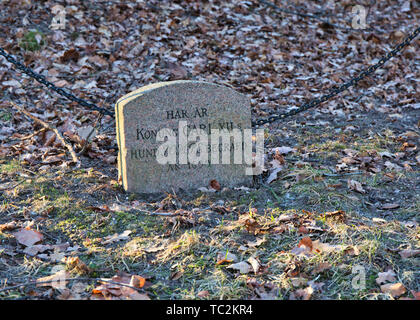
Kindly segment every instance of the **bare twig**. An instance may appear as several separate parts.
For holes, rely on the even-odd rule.
[[[150,215],[154,215],[170,217],[182,215],[180,213],[166,212],[153,212],[146,210],[142,209],[138,211],[144,212]]]
[[[108,283],[122,286],[137,290],[137,291],[144,292],[144,289],[134,287],[127,284],[116,282],[114,281],[101,278],[69,278],[65,279],[62,279],[64,282],[71,281],[96,281]],[[5,287],[0,289],[0,292],[16,289],[23,287],[36,285],[47,284],[54,282],[60,281],[61,279],[49,279],[51,280],[41,281],[31,281],[17,285],[13,286]]]
[[[45,128],[53,132],[54,132],[57,137],[61,142],[68,150],[72,156],[73,162],[75,162],[77,167],[80,167],[81,164],[79,159],[78,159],[76,154],[72,147],[69,143],[68,144],[64,138],[56,128],[54,128],[42,120],[37,118],[27,111],[21,107],[10,101],[10,104],[24,114],[36,122],[40,124]]]
[[[95,131],[99,132],[102,126],[101,121],[102,123],[103,114],[99,114],[99,116],[95,122],[94,126],[86,138],[84,143],[82,147],[82,149],[79,153],[79,155],[83,155],[86,153],[88,145],[89,145],[91,136]]]
[[[26,181],[24,180],[23,180],[19,182],[12,185],[13,186],[0,187],[0,191],[10,190],[13,189],[24,182]]]
[[[43,128],[27,136],[25,136],[18,139],[22,140],[26,140],[31,138],[48,129],[44,127]]]
[[[331,177],[336,177],[345,176],[356,175],[363,174],[363,171],[358,171],[356,172],[341,173],[335,174],[323,173],[324,176]]]

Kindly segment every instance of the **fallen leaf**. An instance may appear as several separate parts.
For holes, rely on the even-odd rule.
[[[64,53],[60,58],[61,61],[63,62],[67,62],[71,60],[73,60],[75,63],[80,58],[80,54],[79,53],[76,49],[72,48],[64,52]]]
[[[300,247],[304,246],[310,249],[311,251],[313,247],[313,243],[311,239],[312,238],[307,237],[305,237],[301,239],[298,245],[298,247]]]
[[[308,280],[308,279],[302,277],[298,277],[296,278],[291,278],[289,279],[293,287],[299,287],[307,284]]]
[[[144,286],[145,281],[142,277],[138,276],[134,276],[134,280],[132,275],[124,273],[121,273],[109,279],[103,279],[114,281],[111,283],[106,281],[102,281],[102,284],[93,289],[92,292],[91,300],[151,300],[146,294],[139,293],[136,289],[128,287],[123,285],[128,285],[132,284]]]
[[[0,232],[6,231],[10,231],[16,229],[17,227],[17,225],[15,221],[11,221],[11,222],[5,224],[1,224],[0,227]]]
[[[26,247],[23,251],[24,253],[30,255],[30,256],[34,256],[47,250],[51,250],[52,248],[52,246],[48,245],[33,245]]]
[[[420,253],[420,249],[404,249],[406,250],[401,250],[399,253],[402,258],[407,258],[419,255]]]
[[[385,167],[391,170],[400,171],[403,169],[402,167],[395,164],[389,161],[386,161],[384,164]]]
[[[376,280],[376,283],[380,285],[385,283],[388,282],[394,282],[396,279],[396,275],[392,270],[388,270],[388,271],[380,273],[378,273],[378,276]]]
[[[360,253],[359,248],[356,246],[348,246],[342,251],[346,254],[353,256],[358,256]]]
[[[382,292],[391,294],[391,296],[395,298],[399,296],[400,296],[406,292],[406,289],[402,283],[392,283],[388,284],[385,284],[380,287]]]
[[[201,298],[205,298],[209,296],[210,295],[208,291],[201,291],[197,293],[197,297]]]
[[[267,184],[269,184],[274,181],[278,178],[277,174],[281,171],[282,171],[282,168],[276,168],[269,174],[271,175],[267,178],[266,183]]]
[[[234,262],[238,261],[238,259],[236,255],[232,253],[228,252],[229,253],[223,252],[218,252],[217,256],[217,260],[216,264],[219,265],[221,264]]]
[[[241,273],[244,274],[248,273],[252,271],[252,268],[247,262],[243,261],[242,262],[236,263],[231,265],[226,268],[230,269],[237,270]]]
[[[87,274],[91,272],[90,268],[78,257],[69,257],[65,259],[67,270],[69,270],[73,272],[76,272],[80,274]]]
[[[114,235],[105,237],[105,241],[102,242],[102,244],[107,244],[122,240],[127,240],[132,232],[131,230],[125,230],[124,232],[120,234],[116,233]]]
[[[321,264],[320,262],[312,272],[314,274],[318,274],[324,272],[325,270],[329,270],[331,267],[331,265],[327,262],[322,262]]]
[[[299,289],[297,290],[293,293],[292,294],[290,298],[292,300],[298,299],[305,300],[310,300],[314,291],[314,289],[310,286],[306,287],[308,288],[303,289]]]
[[[23,245],[27,246],[31,246],[43,240],[43,235],[37,231],[27,228],[23,229],[21,229],[17,232],[13,233],[13,234],[18,242]]]
[[[340,251],[344,248],[340,245],[331,245],[327,243],[323,243],[318,240],[312,242],[313,247],[313,251],[319,252],[330,253]]]
[[[251,257],[247,260],[250,265],[251,265],[254,272],[255,273],[257,273],[260,267],[261,266],[259,261],[253,257]]]
[[[175,271],[177,272],[173,272],[170,277],[171,280],[175,281],[181,278],[184,273],[184,271]]]
[[[211,188],[217,191],[221,190],[221,187],[218,181],[216,180],[211,180],[210,183],[210,188]]]
[[[246,245],[251,248],[254,248],[259,246],[266,241],[265,240],[264,238],[256,238],[256,240],[254,241],[247,241]]]
[[[148,253],[153,253],[161,251],[165,249],[165,246],[163,245],[155,246],[157,245],[153,246],[152,246],[148,248],[145,248],[144,251]]]
[[[353,180],[348,180],[348,188],[351,190],[364,194],[366,192],[363,188],[360,182]]]
[[[302,225],[302,226],[299,227],[298,232],[298,233],[303,234],[308,234],[309,232],[309,231],[306,227]]]

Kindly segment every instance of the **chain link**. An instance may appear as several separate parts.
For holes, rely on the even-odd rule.
[[[275,114],[271,115],[267,118],[262,118],[251,122],[253,127],[259,126],[277,121],[297,114],[318,106],[351,87],[356,85],[360,81],[374,72],[408,45],[420,32],[420,28],[417,28],[390,52],[389,52],[375,64],[364,70],[357,76],[336,88],[331,89],[329,93],[324,95],[319,98],[315,98],[299,107],[280,114]],[[113,116],[114,114],[106,109],[100,107],[83,99],[77,97],[61,88],[56,87],[53,83],[49,82],[45,77],[35,72],[18,61],[11,55],[7,53],[4,49],[0,47],[0,55],[4,57],[21,71],[33,78],[48,88],[67,98],[72,101],[76,102],[81,105],[88,108],[99,112],[104,115],[108,115]]]
[[[7,53],[4,49],[0,47],[0,55],[4,57],[8,61],[14,65],[18,69],[29,76],[45,86],[50,89],[67,98],[72,101],[76,102],[81,105],[87,108],[100,112],[101,114],[113,116],[113,113],[92,103],[86,101],[86,100],[79,98],[63,89],[56,86],[51,82],[47,80],[44,76],[40,75],[16,60],[13,56]]]
[[[266,118],[263,118],[252,121],[252,127],[259,126],[266,124],[274,122],[297,114],[318,106],[324,102],[341,93],[351,87],[356,85],[360,81],[374,72],[408,45],[410,44],[413,39],[417,37],[420,32],[420,27],[418,27],[398,45],[384,56],[375,64],[366,69],[359,73],[360,74],[352,79],[336,88],[331,89],[329,93],[324,95],[319,98],[315,98],[299,107],[286,112],[281,114],[273,114]]]

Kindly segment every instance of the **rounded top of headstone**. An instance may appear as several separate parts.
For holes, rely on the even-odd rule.
[[[125,95],[118,100],[117,105],[123,102],[125,104],[139,96],[152,92],[152,91],[161,89],[165,90],[168,86],[172,86],[182,88],[195,88],[200,87],[204,88],[208,87],[227,92],[229,92],[233,95],[242,95],[242,94],[229,87],[213,83],[203,81],[189,80],[178,80],[174,81],[167,81],[150,84],[142,87]]]

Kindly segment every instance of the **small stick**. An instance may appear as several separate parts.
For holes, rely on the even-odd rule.
[[[102,126],[101,122],[103,117],[103,113],[102,115],[101,113],[95,122],[93,129],[90,132],[86,138],[84,143],[82,147],[82,149],[79,153],[79,155],[83,155],[86,153],[88,145],[89,145],[91,136],[95,131],[99,132]]]
[[[13,286],[5,287],[0,289],[0,292],[16,289],[22,287],[35,285],[48,284],[54,282],[61,281],[65,282],[70,281],[95,281],[108,283],[122,286],[137,290],[137,291],[144,292],[144,289],[131,286],[127,284],[116,282],[114,281],[101,278],[67,278],[62,279],[54,279],[43,281],[32,281]]]
[[[167,217],[179,216],[180,215],[179,213],[165,212],[153,212],[146,210],[140,210],[138,211],[144,212],[150,215],[166,216]]]
[[[44,126],[43,128],[27,136],[25,136],[18,139],[22,140],[26,140],[31,138],[46,130],[47,130]]]
[[[24,114],[36,122],[40,124],[45,128],[55,133],[57,137],[68,150],[72,156],[73,162],[75,162],[77,167],[80,167],[81,163],[71,145],[66,142],[64,138],[57,129],[50,126],[50,125],[34,116],[27,111],[21,107],[20,107],[11,101],[10,100],[10,104]]]
[[[347,176],[363,174],[363,172],[361,171],[356,171],[358,172],[353,172],[343,173],[335,174],[323,173],[324,176],[330,177],[334,177]]]
[[[13,189],[24,182],[26,181],[24,180],[21,181],[11,186],[5,187],[0,187],[0,191],[10,190]]]

